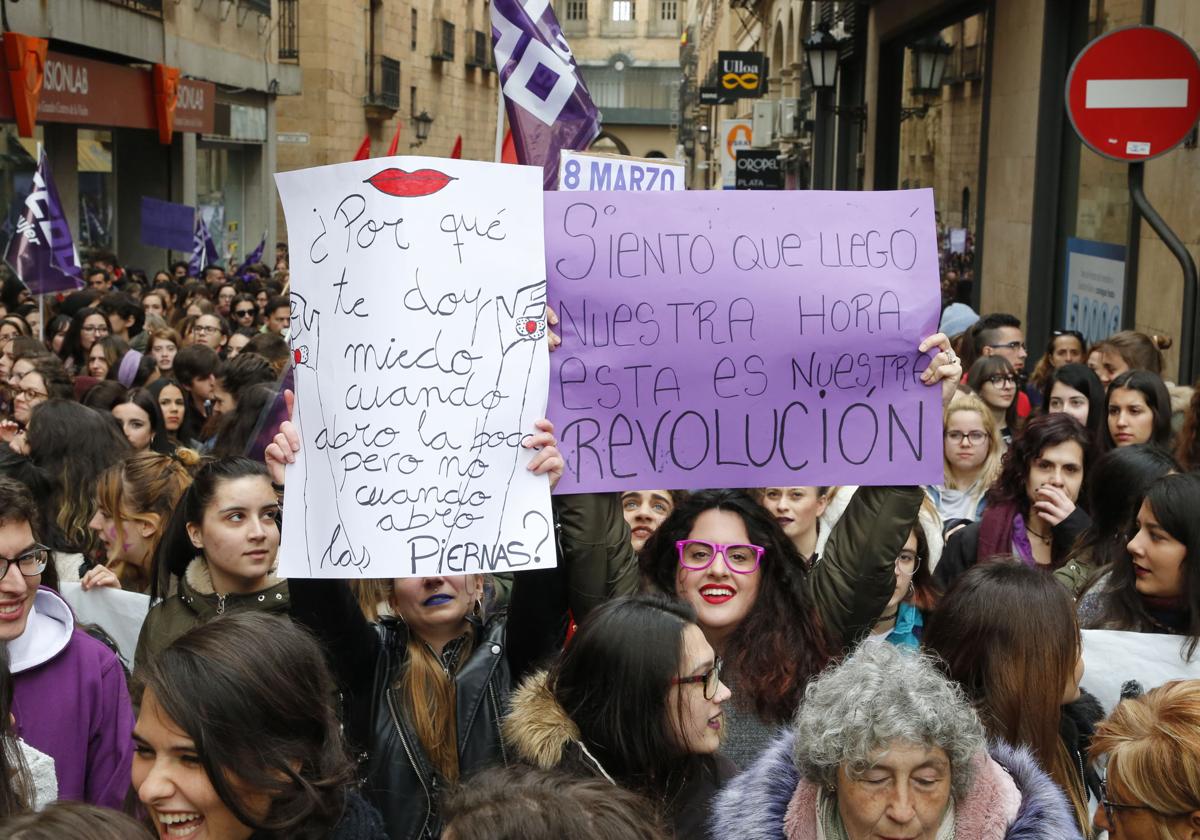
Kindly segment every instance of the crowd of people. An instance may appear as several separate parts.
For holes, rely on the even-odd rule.
[[[1164,339],[1123,331],[1090,348],[1079,333],[1059,331],[1031,365],[1019,319],[950,303],[938,333],[913,349],[930,360],[920,380],[940,392],[944,409],[944,479],[938,486],[690,488],[554,496],[558,566],[519,573],[358,581],[282,579],[277,574],[286,468],[303,446],[290,416],[286,250],[275,264],[190,276],[184,263],[150,277],[122,271],[111,254],[92,258],[84,289],[37,305],[11,277],[0,288],[0,413],[0,754],[0,836],[19,840],[137,838],[352,840],[783,838],[790,840],[1028,840],[1200,838],[1200,679],[1130,687],[1109,713],[1083,688],[1083,629],[1176,636],[1180,663],[1192,663],[1200,637],[1200,394],[1162,380]],[[131,654],[107,627],[80,621],[87,599],[115,590],[145,595],[148,609]],[[541,420],[524,439],[531,471],[556,483],[564,468],[550,423]]]

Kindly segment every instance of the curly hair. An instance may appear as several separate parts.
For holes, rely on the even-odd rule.
[[[973,758],[986,748],[984,728],[960,687],[945,677],[931,657],[892,645],[867,643],[809,684],[794,719],[795,743],[792,762],[804,778],[823,787],[836,786],[839,767],[853,778],[870,770],[874,756],[897,741],[944,750],[951,763],[951,793],[957,801],[966,794],[974,780]]]
[[[643,575],[657,591],[677,598],[678,555],[676,542],[688,538],[699,515],[710,510],[726,511],[740,516],[751,542],[765,549],[757,573],[761,580],[754,604],[730,637],[724,657],[738,689],[734,701],[754,711],[761,719],[781,723],[791,716],[805,684],[828,664],[836,650],[813,605],[807,602],[800,578],[806,569],[796,549],[769,512],[744,491],[725,489],[695,492],[668,517],[642,548],[639,559]]]
[[[1068,442],[1075,442],[1082,448],[1085,479],[1095,450],[1089,431],[1072,416],[1062,412],[1035,417],[1030,420],[1021,434],[1015,437],[1013,443],[1004,457],[1000,476],[987,496],[989,504],[999,502],[1018,502],[1024,513],[1028,513],[1029,500],[1026,493],[1026,485],[1033,461],[1039,457],[1044,450]],[[1084,505],[1086,490],[1086,483],[1081,489],[1077,504]]]

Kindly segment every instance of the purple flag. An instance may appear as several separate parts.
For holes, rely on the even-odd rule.
[[[265,246],[267,235],[265,230],[257,247],[247,255],[247,257],[239,267],[237,273],[237,277],[242,277],[251,266],[257,263],[261,262]]]
[[[79,288],[82,284],[82,272],[69,226],[51,174],[44,150],[39,147],[39,162],[33,178],[32,190],[25,200],[25,209],[10,240],[5,258],[20,280],[35,295]]]
[[[600,116],[577,69],[577,65],[548,0],[493,0],[491,11],[495,57],[519,163],[544,166],[544,189],[553,190],[557,182],[560,150],[584,150],[600,132]]]
[[[205,267],[218,261],[219,256],[202,214],[197,210],[193,241],[193,249],[189,267],[189,274],[194,277],[198,277]]]

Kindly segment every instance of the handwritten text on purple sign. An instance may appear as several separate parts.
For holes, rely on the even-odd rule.
[[[545,209],[549,298],[559,316],[563,344],[553,355],[549,409],[568,468],[557,492],[584,492],[644,488],[938,483],[942,474],[940,391],[918,381],[930,358],[916,351],[921,340],[936,331],[940,293],[932,191],[892,192],[688,192],[663,194],[547,193]]]

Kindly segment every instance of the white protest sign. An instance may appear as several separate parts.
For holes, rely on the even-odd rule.
[[[395,577],[506,571],[552,566],[555,562],[548,480],[525,469],[534,453],[519,445],[545,413],[548,379],[541,169],[448,159],[401,157],[369,160],[276,174],[292,251],[290,343],[296,360],[296,421],[304,446],[296,463],[288,467],[280,568],[287,577]]]
[[[560,191],[680,191],[685,189],[685,167],[683,163],[667,159],[655,159],[563,150],[560,155],[559,184]]]
[[[96,587],[85,592],[79,582],[61,582],[59,592],[71,608],[78,622],[96,625],[105,631],[117,645],[122,660],[127,668],[132,668],[137,643],[143,623],[149,609],[149,595],[107,587]]]
[[[1098,630],[1082,630],[1085,671],[1081,686],[1097,697],[1107,714],[1119,703],[1122,684],[1135,679],[1145,692],[1170,681],[1184,679],[1200,679],[1200,649],[1190,662],[1183,660],[1183,637],[1174,635]]]

